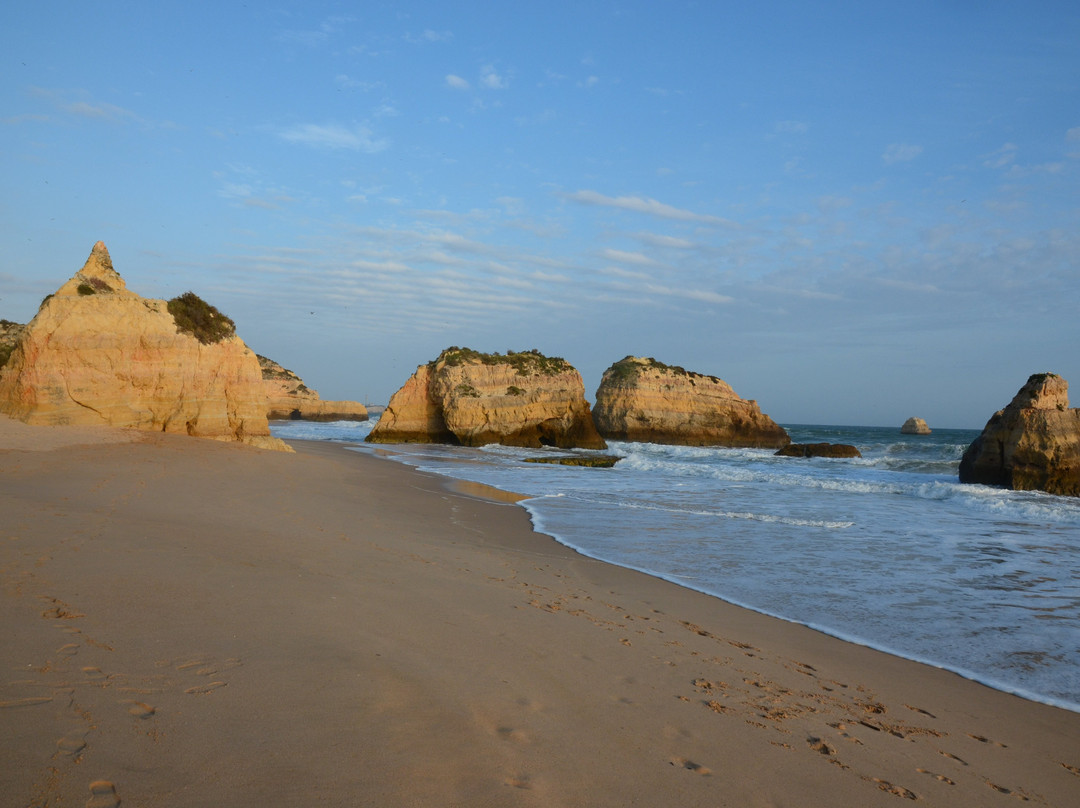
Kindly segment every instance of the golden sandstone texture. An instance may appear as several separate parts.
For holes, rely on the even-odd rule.
[[[368,412],[364,405],[355,401],[336,401],[322,400],[316,390],[307,387],[297,374],[265,356],[257,355],[267,399],[267,417],[272,420],[347,421],[368,421]]]
[[[104,243],[98,241],[84,266],[54,294],[49,296],[19,338],[0,374],[0,411],[32,425],[108,425],[242,442],[262,448],[290,451],[288,446],[269,434],[262,376],[256,356],[234,332],[232,321],[190,293],[170,301],[146,299],[130,291],[114,267]]]
[[[1052,373],[1033,374],[1007,407],[992,415],[981,434],[964,453],[959,469],[960,482],[994,485],[1020,490],[1040,490],[1059,495],[1080,496],[1080,409],[1069,409],[1067,380]]]
[[[432,363],[420,366],[400,390],[395,393],[367,440],[374,443],[438,442],[475,446],[496,443],[510,446],[603,449],[606,445],[594,426],[580,373],[562,359],[546,357],[535,351],[486,354],[464,348],[448,348]]]
[[[600,434],[607,439],[699,446],[718,446],[748,448],[782,448],[791,442],[788,434],[767,415],[762,413],[756,401],[743,399],[723,380],[663,364],[653,359],[629,356],[606,369],[597,392],[594,416]]]
[[[916,417],[911,417],[906,420],[900,430],[902,434],[927,435],[933,433],[924,419]]]

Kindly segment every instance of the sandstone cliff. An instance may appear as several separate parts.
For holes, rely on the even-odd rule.
[[[1080,410],[1068,408],[1068,382],[1056,374],[1044,373],[1031,376],[1009,405],[992,416],[981,434],[964,453],[959,469],[960,482],[996,485],[1021,490],[1042,490],[1053,494],[1080,496]]]
[[[83,268],[46,300],[17,342],[0,378],[0,411],[31,424],[112,425],[242,442],[264,448],[290,450],[283,442],[269,435],[261,373],[255,355],[235,334],[232,321],[190,293],[169,301],[146,299],[130,291],[114,268],[104,243],[97,242]]]
[[[862,458],[861,452],[854,445],[846,444],[835,444],[824,442],[809,444],[790,444],[777,451],[774,455],[787,457],[804,458],[820,457],[827,458]]]
[[[628,356],[605,370],[597,392],[594,418],[600,434],[608,439],[685,445],[760,448],[779,448],[791,443],[786,431],[764,414],[755,401],[743,399],[723,380],[663,364],[653,359]]]
[[[449,348],[433,362],[421,366],[392,398],[367,440],[374,443],[439,442],[476,446],[492,443],[528,447],[550,446],[595,449],[606,448],[593,423],[580,374],[562,359],[548,358],[534,351],[520,353],[484,354],[468,349]]]
[[[932,431],[924,419],[915,417],[911,417],[906,420],[900,430],[902,434],[929,435]]]
[[[334,401],[322,400],[317,391],[306,386],[298,375],[266,357],[257,355],[262,375],[264,389],[268,400],[267,417],[272,420],[336,421],[340,420],[363,421],[368,419],[368,412],[364,405],[354,401]]]

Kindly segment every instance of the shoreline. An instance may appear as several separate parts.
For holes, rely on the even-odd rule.
[[[985,676],[962,667],[937,662],[930,658],[906,652],[822,625],[801,621],[691,584],[656,571],[605,559],[547,529],[540,514],[529,506],[529,500],[541,498],[533,494],[519,493],[484,483],[474,482],[439,472],[422,472],[444,480],[451,489],[463,493],[472,492],[491,501],[518,504],[528,512],[534,530],[583,557],[647,575],[736,607],[807,629],[844,642],[863,647],[901,659],[945,671],[980,685],[1036,703],[1080,714],[1080,703],[1046,695]],[[350,450],[397,462],[419,472],[417,467],[405,460],[395,460],[406,455],[366,444],[337,441],[326,441],[354,448]]]
[[[1080,715],[985,687],[955,675],[753,612],[657,577],[589,558],[533,529],[528,513],[447,488],[447,479],[326,442],[294,441],[295,456],[173,436],[148,435],[135,443],[0,452],[0,496],[11,519],[0,533],[0,646],[6,668],[0,698],[2,792],[30,804],[35,797],[81,805],[105,781],[126,805],[238,804],[597,805],[888,805],[911,795],[930,805],[1069,805],[1080,789]]]

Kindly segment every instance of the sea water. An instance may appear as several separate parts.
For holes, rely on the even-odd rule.
[[[788,425],[793,442],[851,443],[860,448],[862,459],[780,458],[770,450],[723,449],[612,442],[607,452],[623,457],[612,469],[530,464],[524,458],[567,452],[489,446],[475,449],[437,445],[392,446],[395,459],[429,472],[479,482],[533,497],[522,502],[537,529],[589,556],[648,573],[755,610],[801,624],[844,639],[931,664],[1024,697],[1080,712],[1080,499],[958,483],[959,459],[978,431],[938,429],[928,436],[902,435],[897,428]],[[274,422],[271,431],[280,438],[362,441],[373,423]]]

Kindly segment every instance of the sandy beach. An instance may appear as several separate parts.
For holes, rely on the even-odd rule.
[[[895,806],[905,799],[938,806],[1080,805],[1080,715],[1000,693],[946,672],[846,643],[637,573],[582,557],[533,530],[525,511],[511,503],[336,444],[293,442],[293,455],[210,441],[122,430],[33,427],[0,419],[0,806],[104,806]]]

